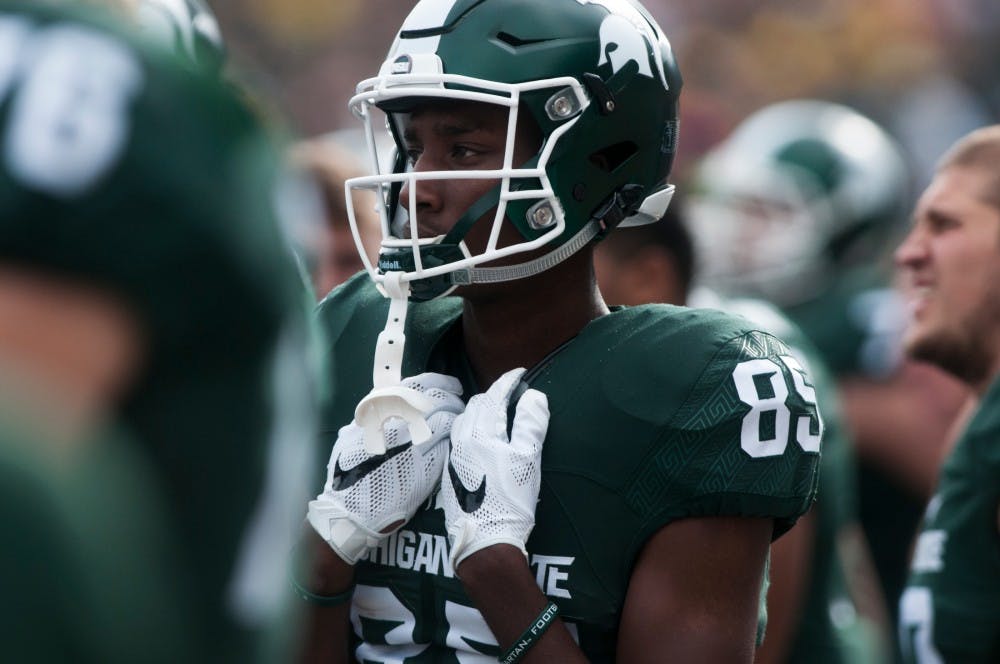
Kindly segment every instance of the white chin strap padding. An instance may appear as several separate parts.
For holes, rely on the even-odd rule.
[[[389,313],[385,327],[377,339],[373,372],[373,390],[358,403],[355,412],[355,420],[364,429],[364,445],[370,454],[385,454],[386,446],[382,427],[390,418],[399,418],[406,421],[413,444],[418,446],[431,438],[431,432],[425,418],[433,406],[431,399],[418,391],[401,385],[401,368],[405,339],[404,329],[409,295],[409,283],[401,281],[402,272],[388,272],[382,285],[390,298]]]
[[[417,446],[428,441],[431,436],[431,431],[425,419],[427,413],[431,410],[433,403],[429,398],[414,389],[398,385],[391,387],[375,388],[360,401],[355,411],[355,418],[364,431],[364,444],[367,451],[374,455],[385,454],[386,447],[383,431],[383,425],[392,418],[399,418],[406,421],[413,444]]]

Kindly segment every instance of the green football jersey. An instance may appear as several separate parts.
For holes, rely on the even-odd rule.
[[[976,413],[941,468],[936,494],[928,504],[922,528],[914,548],[908,585],[900,601],[899,633],[904,660],[916,664],[1000,662],[1000,381],[995,381],[982,400]]]
[[[737,318],[717,312],[659,305],[621,309],[591,322],[577,336],[525,375],[526,382],[547,395],[551,415],[542,458],[542,480],[535,527],[527,543],[529,562],[544,593],[559,606],[562,618],[591,661],[612,661],[631,569],[644,543],[663,526],[679,518],[723,515],[774,517],[776,537],[809,508],[816,491],[821,430],[810,379],[782,342]],[[448,542],[439,497],[434,495],[412,520],[358,563],[352,614],[359,661],[370,662],[494,662],[500,649],[448,563]],[[336,394],[321,414],[326,446],[333,442],[338,428],[351,420],[356,403],[372,388],[371,369],[376,337],[384,325],[388,303],[361,274],[331,293],[318,312],[336,365]],[[446,298],[409,307],[403,371],[406,376],[430,370],[459,376],[467,398],[479,392],[463,352],[460,331],[461,299]]]
[[[154,475],[135,450],[135,444],[120,434],[104,434],[88,440],[54,443],[11,423],[5,416],[0,431],[0,523],[6,538],[0,552],[0,582],[4,595],[0,611],[0,650],[3,661],[44,663],[77,662],[100,664],[194,661],[193,629],[185,609],[191,599],[176,582],[178,567],[176,540],[170,535],[163,504],[155,490]]]
[[[199,633],[200,655],[211,661],[250,661],[260,650],[257,639],[283,618],[288,596],[285,559],[301,520],[314,435],[311,428],[302,337],[292,328],[306,326],[295,269],[274,210],[281,155],[260,119],[217,77],[185,67],[173,53],[145,46],[129,27],[81,3],[7,2],[0,9],[3,55],[0,96],[0,261],[101,290],[114,296],[138,322],[142,333],[142,367],[116,412],[155,473],[150,485],[166,500],[168,526],[178,539],[182,560],[173,583],[192,592],[189,612]]]

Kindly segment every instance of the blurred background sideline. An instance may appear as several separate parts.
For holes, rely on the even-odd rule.
[[[697,4],[675,0],[648,0],[644,3],[664,28],[673,45],[685,79],[680,152],[672,180],[683,181],[695,159],[733,129],[749,113],[771,102],[798,97],[816,97],[849,104],[886,127],[904,146],[919,187],[928,180],[934,161],[953,140],[972,129],[1000,118],[1000,3],[990,0],[703,0]],[[374,74],[411,3],[388,0],[210,0],[230,49],[233,73],[273,101],[302,137],[358,126],[346,108],[356,82]]]

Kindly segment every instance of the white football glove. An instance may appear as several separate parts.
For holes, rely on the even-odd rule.
[[[515,369],[501,376],[485,393],[474,396],[452,425],[450,454],[443,473],[441,489],[451,550],[450,559],[454,570],[468,556],[481,549],[499,543],[508,543],[517,547],[526,555],[525,543],[534,525],[534,514],[541,483],[541,453],[549,418],[547,397],[537,390],[527,389],[518,401],[510,439],[507,432],[509,402],[525,370]]]
[[[447,451],[446,441],[454,419],[464,408],[461,383],[455,378],[439,374],[427,373],[402,380],[403,386],[417,390],[426,396],[432,404],[425,416],[432,437],[418,446],[413,443],[408,429],[403,419],[391,418],[384,427],[386,453],[373,455],[365,448],[363,428],[353,421],[340,429],[331,453],[325,489],[308,507],[307,521],[343,560],[353,564],[390,533],[382,531],[395,522],[401,525],[410,519],[431,494],[440,479]]]

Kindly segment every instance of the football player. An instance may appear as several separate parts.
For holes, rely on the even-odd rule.
[[[147,50],[122,29],[78,7],[7,3],[0,12],[0,38],[7,65],[0,90],[0,254],[5,292],[21,309],[5,308],[4,326],[10,359],[25,376],[14,383],[20,396],[37,387],[52,406],[41,424],[70,421],[70,440],[83,439],[106,419],[119,420],[136,440],[129,450],[151,479],[138,483],[164,511],[161,522],[151,509],[148,524],[165,523],[159,539],[172,568],[142,567],[142,553],[132,563],[162,577],[177,594],[195,655],[207,661],[245,661],[258,651],[257,637],[281,614],[285,594],[284,553],[273,526],[284,521],[281,503],[297,504],[295,458],[307,459],[309,431],[284,404],[302,380],[289,361],[297,293],[294,268],[273,213],[272,191],[279,161],[258,120],[212,75],[194,70],[164,50]],[[147,640],[151,653],[128,651],[119,658],[94,657],[95,661],[185,660],[154,651],[160,636],[136,628],[149,597],[133,596],[132,618],[116,626],[131,644]],[[64,611],[59,596],[48,596],[34,624],[69,639],[78,632],[55,618],[91,620],[86,603]],[[120,541],[83,541],[79,554],[143,550],[129,541],[147,530],[122,528]],[[90,517],[98,525],[89,536],[115,531],[108,522],[128,515],[139,499],[123,493],[115,498],[125,507]],[[81,522],[68,532],[52,528],[71,544],[52,555],[73,558],[72,535],[80,533]],[[275,378],[281,379],[281,398],[275,397]],[[131,593],[157,584],[136,583]],[[101,600],[102,586],[87,585]],[[239,478],[220,485],[221,475]]]
[[[138,372],[142,335],[140,323],[116,296],[95,285],[18,264],[5,255],[0,261],[0,455],[0,525],[8,535],[0,554],[0,581],[5,598],[0,611],[0,631],[6,660],[29,662],[170,662],[190,660],[197,652],[193,639],[194,626],[187,622],[187,598],[177,583],[178,560],[162,497],[155,488],[158,479],[135,439],[112,423],[117,404]],[[10,193],[0,194],[0,235],[9,238]],[[10,12],[0,12],[0,25],[9,26]]]
[[[905,662],[923,664],[946,662],[1000,662],[1000,418],[1000,244],[1000,126],[995,125],[975,131],[959,141],[943,157],[932,181],[916,203],[912,229],[894,254],[903,277],[911,318],[904,341],[908,356],[937,365],[968,385],[978,400],[977,409],[942,466],[934,496],[929,502],[913,552],[908,585],[901,599],[899,630]]]
[[[752,661],[769,545],[810,506],[816,487],[821,425],[807,375],[781,341],[739,318],[659,305],[609,310],[597,289],[592,264],[594,242],[621,225],[659,219],[673,191],[666,183],[676,146],[679,75],[666,36],[640,5],[621,0],[422,0],[411,10],[377,76],[361,83],[351,105],[368,129],[373,174],[347,183],[378,192],[383,239],[379,261],[328,296],[318,310],[336,366],[336,394],[323,410],[323,432],[333,440],[326,485],[307,510],[321,556],[312,576],[295,579],[312,609],[309,660],[569,662]],[[398,148],[393,164],[377,162],[375,132],[387,126]]]
[[[964,397],[962,386],[939,370],[924,363],[903,360],[900,340],[905,319],[901,302],[894,289],[888,255],[894,239],[901,233],[908,193],[906,169],[899,147],[878,125],[851,108],[821,100],[794,100],[766,106],[750,116],[702,160],[696,180],[691,222],[703,257],[702,283],[726,295],[763,298],[775,304],[798,325],[821,354],[835,376],[849,436],[857,454],[860,514],[892,621],[905,578],[909,548],[922,507],[930,493],[950,427]]]
[[[885,661],[889,636],[888,621],[857,514],[854,458],[843,428],[832,380],[818,352],[788,318],[766,301],[744,298],[723,298],[703,287],[694,289],[696,255],[680,200],[676,196],[660,222],[613,233],[596,248],[595,264],[598,281],[605,300],[632,306],[654,302],[720,309],[741,315],[763,326],[787,343],[792,353],[811,374],[824,424],[819,495],[814,506],[789,533],[773,544],[771,555],[767,633],[754,661],[761,663],[784,662],[876,663]]]
[[[345,201],[344,186],[346,180],[364,173],[359,159],[327,137],[319,137],[298,142],[290,148],[289,159],[294,167],[314,180],[319,194],[319,210],[311,213],[303,209],[300,227],[300,252],[311,277],[313,288],[317,296],[322,298],[335,287],[363,269],[364,265],[356,249]],[[374,199],[370,191],[358,191],[353,193],[362,199],[355,206],[361,242],[367,248],[366,255],[372,257],[379,247],[378,220],[374,211]]]

